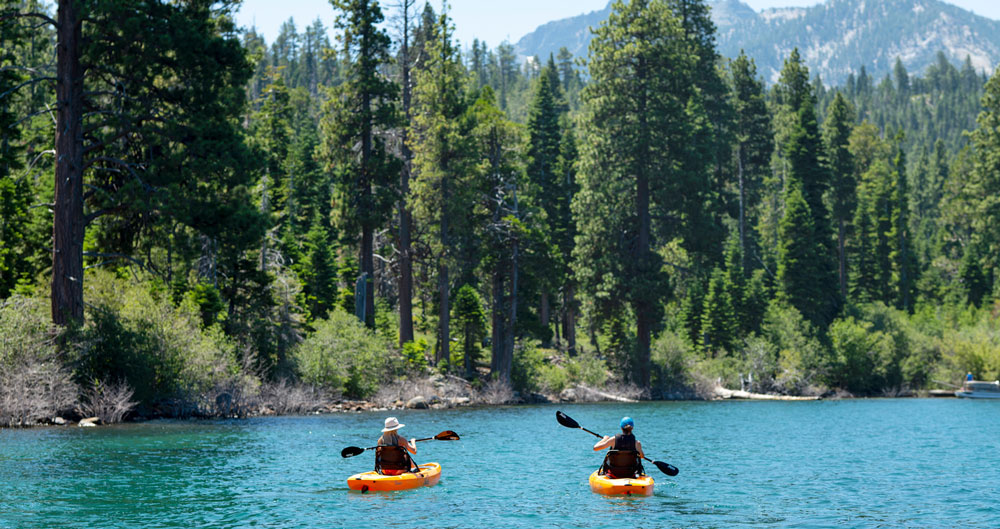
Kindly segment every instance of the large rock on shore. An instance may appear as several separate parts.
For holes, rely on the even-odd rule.
[[[425,397],[421,396],[417,396],[409,400],[406,404],[406,408],[411,409],[428,409],[429,405],[428,401]]]

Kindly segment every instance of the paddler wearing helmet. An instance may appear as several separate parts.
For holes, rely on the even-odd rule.
[[[399,475],[408,471],[412,467],[412,462],[401,450],[405,450],[413,454],[417,454],[417,448],[414,439],[407,440],[397,434],[398,430],[406,425],[399,423],[397,417],[387,417],[384,422],[384,427],[377,443],[377,447],[400,447],[391,451],[376,450],[376,470],[385,475]]]
[[[632,433],[634,422],[632,418],[626,416],[621,419],[620,426],[622,433],[618,434],[613,437],[605,436],[594,445],[594,450],[599,451],[610,447],[609,453],[602,468],[606,469],[606,473],[616,478],[633,477],[643,473],[640,459],[645,457],[640,443]]]

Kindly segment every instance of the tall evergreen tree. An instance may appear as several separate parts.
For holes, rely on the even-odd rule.
[[[467,218],[469,202],[460,198],[469,189],[461,183],[471,172],[472,157],[469,136],[471,128],[466,113],[468,106],[464,85],[465,77],[452,36],[453,27],[446,11],[441,14],[428,30],[430,34],[424,45],[428,60],[416,72],[413,131],[410,140],[414,156],[414,212],[422,226],[437,232],[433,247],[437,278],[438,338],[435,358],[436,362],[450,357],[450,267],[455,251],[451,223]]]
[[[849,104],[838,90],[828,109],[826,120],[823,125],[824,143],[828,157],[827,160],[831,178],[830,195],[834,220],[837,225],[837,244],[840,292],[841,297],[846,299],[848,278],[846,241],[849,221],[855,209],[856,200],[853,157],[849,149],[849,141],[855,117]]]
[[[179,3],[144,0],[140,2],[59,0],[55,19],[39,16],[56,27],[57,43],[55,99],[60,102],[56,109],[53,221],[52,318],[57,325],[82,321],[84,255],[103,260],[136,259],[135,255],[152,253],[151,245],[161,244],[180,224],[222,247],[245,249],[259,240],[264,225],[251,209],[245,186],[255,174],[255,157],[247,153],[236,116],[242,113],[245,100],[244,87],[252,72],[230,16],[233,7],[202,0]],[[83,251],[87,228],[115,234],[100,241],[98,249]],[[224,276],[231,287],[245,276],[230,268]],[[159,237],[139,238],[142,233],[156,233]]]
[[[692,64],[683,30],[666,0],[634,0],[630,2],[614,1],[610,17],[597,31],[589,49],[591,82],[583,92],[587,107],[586,141],[581,153],[581,187],[574,204],[579,230],[576,250],[577,276],[586,290],[593,294],[602,317],[620,316],[628,304],[635,316],[637,342],[635,379],[641,386],[649,386],[649,360],[651,335],[660,318],[666,285],[660,257],[656,254],[651,212],[676,213],[681,176],[676,170],[694,127],[687,110]]]
[[[970,138],[975,153],[972,192],[978,199],[974,205],[976,216],[972,222],[972,226],[978,234],[976,243],[986,257],[980,261],[986,270],[991,271],[1000,265],[1000,219],[1000,69],[987,82],[981,103],[983,109],[977,119],[977,127]]]
[[[19,143],[21,137],[19,119],[15,111],[16,88],[24,81],[14,50],[23,38],[22,29],[19,24],[0,21],[0,42],[5,43],[0,50],[0,135],[0,300],[8,297],[20,278],[25,278],[29,269],[27,259],[30,254],[25,245],[25,234],[30,219],[28,210],[31,194],[27,180],[18,174],[23,166],[21,159],[23,150]],[[0,17],[14,12],[6,7],[0,9]]]
[[[741,265],[744,274],[749,274],[748,256],[756,252],[756,246],[752,244],[754,238],[749,229],[756,224],[756,212],[761,196],[762,180],[767,173],[774,146],[770,115],[766,106],[763,90],[763,82],[758,78],[755,63],[741,51],[740,55],[730,63],[731,103],[734,115],[733,127],[736,173],[739,197],[738,228]]]
[[[535,84],[535,94],[529,111],[528,128],[528,177],[537,192],[536,202],[540,204],[545,214],[546,225],[544,230],[549,239],[547,258],[537,271],[541,282],[540,305],[540,321],[543,331],[543,345],[548,347],[550,339],[549,326],[553,294],[563,287],[569,275],[569,254],[572,250],[573,233],[570,206],[573,190],[560,172],[563,141],[562,117],[565,111],[565,105],[554,61],[551,55],[547,64]]]
[[[803,100],[786,147],[789,169],[785,205],[786,209],[780,232],[778,275],[788,302],[815,324],[822,327],[832,321],[840,307],[835,260],[828,213],[823,198],[828,182],[826,167],[821,162],[823,152],[811,96]],[[811,218],[809,223],[812,233],[803,240],[789,241],[786,237],[801,237],[801,230],[786,225],[790,222],[800,222],[800,211],[792,211],[790,201],[801,195]]]
[[[381,26],[383,15],[376,0],[330,0],[339,11],[335,26],[342,31],[343,53],[350,62],[344,83],[332,91],[330,100],[325,106],[322,152],[328,166],[336,171],[338,183],[347,198],[344,205],[347,220],[360,232],[359,259],[362,275],[365,279],[363,304],[366,325],[373,329],[375,324],[374,279],[374,232],[390,218],[398,191],[399,160],[388,150],[383,132],[399,123],[396,102],[399,88],[382,74],[381,69],[391,62],[389,37]]]

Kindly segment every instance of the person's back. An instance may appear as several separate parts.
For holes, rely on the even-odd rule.
[[[611,448],[602,465],[602,470],[614,478],[635,477],[643,472],[641,459],[644,455],[642,451],[641,444],[632,433],[634,422],[630,417],[625,417],[619,422],[623,433],[617,434],[613,437],[606,436],[593,447],[596,452],[605,448]]]
[[[417,454],[416,443],[412,440],[408,442],[402,437],[397,434],[397,430],[403,427],[395,417],[390,417],[385,420],[385,426],[377,443],[375,462],[375,471],[385,475],[399,475],[411,470],[412,461],[406,452]]]

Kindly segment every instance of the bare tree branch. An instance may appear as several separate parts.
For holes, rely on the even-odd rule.
[[[46,23],[58,29],[59,24],[52,18],[42,13],[34,12],[29,12],[27,13],[9,13],[4,15],[0,15],[0,22],[11,19],[20,18],[38,18],[42,20]]]
[[[46,81],[58,81],[58,78],[54,77],[37,77],[24,82],[8,90],[0,95],[0,99],[2,99],[10,94],[15,92],[24,87],[41,82]]]

